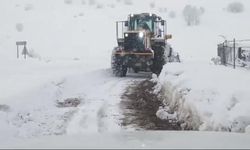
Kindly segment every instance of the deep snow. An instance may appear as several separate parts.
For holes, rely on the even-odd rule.
[[[111,50],[116,45],[115,34],[115,21],[125,19],[129,13],[152,12],[160,15],[167,20],[169,33],[173,34],[173,39],[169,41],[173,48],[178,51],[183,62],[179,64],[167,64],[159,78],[159,88],[166,88],[165,93],[182,98],[180,103],[180,99],[173,98],[170,104],[178,102],[181,109],[176,113],[178,118],[185,120],[198,129],[212,131],[232,131],[249,132],[249,101],[250,96],[248,91],[249,79],[249,72],[244,70],[227,68],[210,64],[211,58],[217,55],[217,44],[223,40],[219,35],[224,35],[229,39],[235,38],[240,39],[248,38],[250,22],[249,17],[250,9],[249,1],[243,0],[237,0],[244,4],[245,12],[238,14],[228,13],[225,9],[228,3],[234,0],[184,0],[180,1],[172,0],[134,0],[132,5],[125,4],[123,0],[96,0],[95,4],[91,5],[88,0],[72,0],[72,4],[67,4],[62,0],[0,0],[0,17],[3,21],[0,25],[0,74],[0,133],[0,145],[7,147],[22,147],[31,143],[30,138],[44,136],[65,134],[64,137],[47,137],[36,139],[42,143],[49,143],[53,146],[55,140],[65,143],[63,147],[71,146],[75,141],[68,143],[64,142],[73,136],[77,140],[79,136],[88,140],[88,136],[95,139],[97,133],[102,133],[99,139],[108,138],[99,146],[105,146],[105,142],[115,143],[122,140],[130,141],[125,138],[117,139],[112,135],[119,134],[124,130],[119,124],[120,110],[118,106],[123,90],[135,80],[139,81],[143,79],[131,77],[120,79],[112,76],[109,69]],[[199,138],[207,134],[203,133],[172,132],[167,134],[165,140],[165,133],[151,133],[163,136],[163,140],[150,141],[156,137],[149,135],[149,146],[157,147],[157,142],[164,147],[178,147],[181,140],[191,139],[194,135],[200,144],[191,142],[189,147],[209,147],[211,138],[216,147],[250,147],[246,141],[250,139],[247,134],[208,133],[210,140]],[[182,16],[182,11],[186,4],[190,4],[205,8],[205,12],[201,17],[201,24],[197,26],[187,27]],[[16,59],[16,47],[15,42],[20,40],[27,40],[29,50],[35,54],[36,58]],[[56,100],[60,101],[66,98],[81,98],[81,105],[77,108],[56,108]],[[233,141],[226,145],[220,141],[214,140],[224,138]],[[168,17],[170,11],[176,12],[176,18]],[[76,140],[76,146],[85,147],[83,142]],[[34,147],[41,147],[47,144],[34,143]],[[167,145],[163,145],[168,138],[173,138]],[[97,143],[89,143],[85,145],[92,147]],[[155,7],[151,8],[150,3],[155,1]],[[187,112],[192,113],[191,117],[187,117]],[[28,141],[19,141],[23,137]],[[179,135],[186,136],[182,139]],[[167,12],[161,11],[167,8]],[[141,144],[140,139],[137,144]]]

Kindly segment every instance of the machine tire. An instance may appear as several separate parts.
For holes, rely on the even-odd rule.
[[[139,68],[133,68],[134,73],[138,73],[139,72]]]
[[[123,66],[123,59],[119,56],[118,56],[113,53],[112,52],[111,63],[111,68],[114,75],[118,77],[125,77],[127,73],[127,68],[124,64]]]
[[[164,46],[155,46],[154,49],[154,55],[153,64],[151,68],[151,71],[157,75],[159,75],[160,74],[162,69],[166,62],[165,59],[165,50]]]

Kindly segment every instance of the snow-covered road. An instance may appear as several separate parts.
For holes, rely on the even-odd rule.
[[[67,128],[67,134],[86,133],[111,132],[115,132],[121,130],[122,126],[121,125],[122,111],[124,111],[120,109],[121,96],[124,92],[126,88],[130,85],[135,82],[142,81],[148,75],[138,74],[140,75],[131,74],[126,78],[119,78],[113,76],[110,69],[100,70],[89,73],[84,76],[80,76],[70,77],[70,81],[66,79],[67,82],[62,86],[65,86],[62,93],[64,93],[64,97],[77,97],[77,93],[83,95],[82,100],[82,104],[79,106],[78,111],[74,116],[70,122]],[[73,89],[72,93],[68,93]]]
[[[87,133],[114,132],[122,130],[121,122],[122,115],[122,111],[120,108],[121,96],[125,91],[128,86],[135,82],[139,82],[151,75],[139,74],[140,75],[130,74],[125,78],[120,78],[113,76],[110,69],[98,69],[93,71],[87,71],[80,67],[75,71],[71,65],[66,74],[59,75],[57,70],[47,72],[47,70],[41,71],[38,73],[47,73],[46,77],[53,74],[54,78],[45,78],[48,80],[46,83],[36,82],[37,78],[29,78],[30,84],[36,85],[32,90],[32,94],[29,94],[29,87],[21,89],[20,93],[16,94],[15,98],[20,98],[24,100],[21,103],[18,99],[2,101],[0,111],[1,123],[4,128],[0,129],[4,134],[0,135],[0,139],[18,137],[32,138],[47,135],[53,135]],[[82,103],[77,107],[58,107],[58,103],[62,103],[69,99],[77,99]],[[21,86],[24,82],[18,82],[16,86]],[[17,79],[12,78],[12,83]],[[78,62],[73,63],[77,66]]]
[[[42,0],[0,0],[0,18],[4,21],[0,25],[0,119],[0,147],[28,147],[20,145],[31,145],[35,147],[52,146],[59,144],[64,148],[68,146],[88,147],[99,146],[104,148],[106,143],[124,148],[134,144],[138,147],[173,147],[190,146],[190,148],[199,147],[213,147],[221,148],[250,147],[249,140],[250,125],[249,92],[249,71],[232,70],[210,64],[211,58],[217,55],[217,45],[222,39],[219,35],[223,35],[229,39],[249,39],[249,27],[250,1],[244,0],[236,0],[244,5],[244,12],[236,14],[227,11],[227,7],[231,0],[184,0],[178,1],[172,0]],[[141,132],[138,139],[138,132],[133,132],[131,137],[121,131],[135,130],[130,126],[125,129],[121,126],[122,110],[119,105],[121,101],[121,95],[125,92],[126,88],[145,79],[143,75],[136,76],[130,75],[125,78],[117,78],[112,75],[110,69],[110,58],[113,47],[117,45],[115,33],[115,21],[127,19],[127,14],[149,12],[159,15],[167,21],[168,33],[173,35],[173,39],[169,40],[174,50],[178,51],[183,62],[179,64],[167,64],[157,81],[159,89],[165,87],[166,104],[171,106],[160,110],[157,114],[163,118],[171,116],[177,116],[179,120],[190,121],[190,126],[196,126],[196,130],[245,132],[244,134],[203,132],[155,132],[147,134],[149,132]],[[183,11],[187,4],[202,9],[203,13],[200,17],[200,24],[196,26],[187,26],[183,15]],[[16,60],[16,41],[28,41],[27,47],[32,57],[25,60],[21,57]],[[58,103],[72,98],[81,101],[79,107],[58,107]],[[178,112],[169,113],[170,108],[179,108]],[[103,140],[100,145],[94,140]],[[208,139],[202,137],[209,135]],[[145,137],[148,142],[144,143]],[[185,144],[186,140],[191,143]],[[38,142],[29,141],[32,139]]]
[[[90,79],[86,80],[83,84],[71,83],[75,85],[73,86],[79,85],[79,90],[83,87],[82,91],[86,94],[83,103],[80,107],[78,111],[74,116],[68,127],[67,132],[68,134],[72,134],[81,132],[85,133],[86,132],[90,133],[110,131],[115,131],[120,130],[119,124],[119,118],[121,114],[119,112],[120,95],[121,95],[124,89],[131,80],[132,79],[120,79],[113,77],[108,77],[108,70],[103,70],[105,71],[96,72],[90,75]],[[106,74],[105,78],[100,74],[102,73]],[[92,77],[95,76],[95,78]]]

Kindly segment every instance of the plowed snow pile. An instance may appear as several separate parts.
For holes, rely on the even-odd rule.
[[[187,123],[182,125],[192,127],[195,129],[213,131],[220,131],[247,132],[247,128],[250,124],[250,93],[249,89],[250,77],[249,79],[250,73],[248,70],[236,70],[222,66],[217,66],[201,63],[189,62],[191,63],[180,63],[166,65],[158,80],[158,86],[163,88],[166,98],[165,103],[169,106],[167,109],[175,110],[178,119],[186,122]]]

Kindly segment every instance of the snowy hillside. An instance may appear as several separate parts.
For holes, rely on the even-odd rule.
[[[234,145],[245,147],[250,147],[247,143],[242,142],[250,139],[249,133],[250,117],[250,101],[249,89],[250,79],[248,70],[234,69],[215,65],[210,62],[211,58],[217,56],[217,44],[223,41],[222,34],[229,40],[233,38],[242,39],[250,39],[250,23],[249,19],[250,11],[250,1],[244,0],[236,0],[244,5],[244,11],[240,13],[231,13],[227,11],[227,5],[235,0],[116,0],[0,0],[0,17],[3,21],[0,25],[0,107],[0,145],[7,147],[13,146],[12,141],[16,141],[14,147],[25,147],[31,143],[35,143],[35,147],[40,145],[30,139],[34,138],[46,143],[46,136],[56,139],[55,135],[63,135],[60,140],[63,141],[71,136],[77,135],[76,137],[87,134],[92,134],[105,133],[103,137],[110,137],[106,142],[116,142],[115,135],[128,130],[134,132],[135,128],[124,129],[121,125],[122,111],[120,107],[121,97],[127,87],[134,83],[146,79],[139,75],[122,78],[117,78],[112,75],[110,68],[111,51],[116,44],[115,21],[126,20],[128,14],[135,13],[150,12],[158,14],[167,20],[168,33],[173,35],[173,39],[168,41],[180,55],[182,63],[166,64],[159,78],[152,80],[158,82],[157,87],[164,92],[167,99],[163,102],[173,108],[175,104],[179,104],[175,111],[177,119],[187,122],[182,126],[192,126],[194,130],[246,132],[241,134],[220,134],[209,135],[208,139],[228,137],[229,141],[234,141],[230,147]],[[200,17],[200,24],[196,26],[187,26],[183,14],[183,8],[189,4],[203,9],[203,13]],[[29,57],[25,61],[22,55],[18,60],[16,56],[16,41],[27,41],[27,47],[33,58]],[[170,134],[177,135],[181,133],[188,136],[181,139],[185,140],[195,135],[202,136],[205,132],[188,134],[184,132]],[[169,116],[167,106],[158,111],[163,111],[163,117]],[[169,146],[180,142],[175,137]],[[134,144],[143,144],[143,140],[138,139]],[[66,104],[67,100],[73,100],[76,104]],[[153,145],[147,147],[156,147],[149,138],[148,143]],[[209,145],[209,140],[204,139],[204,145]],[[222,143],[217,143],[217,148],[224,145]],[[168,133],[158,133],[163,137]],[[19,141],[23,137],[26,141]],[[132,137],[138,136],[136,132]]]

